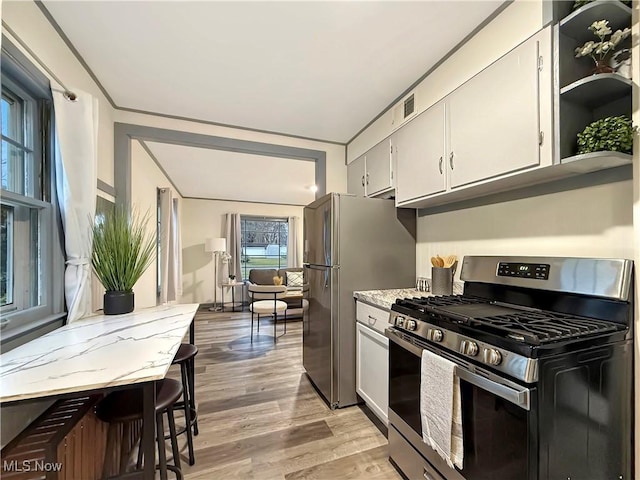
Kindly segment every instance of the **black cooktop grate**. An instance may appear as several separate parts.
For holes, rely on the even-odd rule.
[[[415,298],[399,300],[395,303],[407,309],[420,312],[426,317],[435,317],[441,320],[461,323],[478,331],[486,332],[521,343],[532,345],[540,345],[563,340],[574,339],[619,330],[620,326],[610,322],[556,312],[522,309],[517,306],[501,304],[482,298],[460,295]],[[507,314],[487,315],[493,306],[504,309]],[[462,315],[462,311],[466,312],[485,313],[476,316]],[[479,307],[463,307],[466,305],[478,305]],[[487,305],[486,309],[480,305]]]
[[[511,339],[533,345],[539,345],[551,342],[616,331],[618,327],[614,323],[565,314],[550,312],[524,312],[516,314],[502,315],[483,318],[477,318],[471,321],[470,325],[489,330],[496,330],[504,334]]]
[[[399,305],[425,313],[431,307],[441,307],[459,305],[475,304],[484,303],[489,303],[489,300],[475,297],[460,295],[453,295],[449,296],[417,297],[409,299],[398,299],[396,303]]]

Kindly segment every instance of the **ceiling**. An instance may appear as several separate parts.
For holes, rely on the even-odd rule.
[[[306,205],[315,199],[315,192],[309,189],[315,182],[315,163],[311,161],[241,153],[147,141],[143,142],[151,152],[160,166],[184,197],[203,198],[297,205]]]
[[[257,1],[74,1],[44,0],[44,5],[118,107],[341,143],[347,142],[472,31],[503,4],[503,0],[383,1]],[[186,197],[301,205],[309,204],[316,196],[308,187],[315,183],[314,162],[151,142],[144,143],[181,194]]]
[[[44,0],[44,5],[94,73],[116,105],[121,107],[342,143],[347,142],[499,7],[504,0],[379,2],[361,1],[294,2],[196,1],[66,1]]]

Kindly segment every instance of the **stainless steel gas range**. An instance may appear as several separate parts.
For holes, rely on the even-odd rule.
[[[389,339],[389,452],[391,461],[409,479],[448,480],[631,479],[633,463],[632,449],[633,437],[632,388],[633,264],[630,260],[541,257],[496,257],[474,256],[464,258],[461,277],[465,282],[463,295],[428,297],[398,300],[393,305],[386,334]],[[422,439],[420,407],[421,356],[424,348],[455,363],[461,389],[464,460],[462,469],[452,468]]]

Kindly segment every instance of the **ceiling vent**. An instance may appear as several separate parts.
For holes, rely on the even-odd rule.
[[[416,110],[415,102],[414,93],[412,93],[392,108],[392,129],[397,129],[415,114]]]

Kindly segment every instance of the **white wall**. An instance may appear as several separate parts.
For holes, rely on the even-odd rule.
[[[347,192],[347,171],[345,163],[345,146],[309,140],[294,138],[280,135],[227,127],[186,120],[181,120],[119,110],[115,112],[115,122],[127,123],[215,136],[280,145],[326,151],[326,192]]]
[[[132,205],[141,215],[148,214],[149,220],[147,231],[155,238],[157,234],[157,189],[166,187],[172,189],[174,196],[183,201],[181,197],[161,170],[138,141],[132,141],[131,152],[131,171],[132,175],[131,190],[131,199]],[[155,260],[145,272],[134,287],[135,299],[135,308],[143,308],[157,305],[157,264]],[[183,231],[189,227],[183,223]]]
[[[543,195],[425,216],[418,218],[417,249],[417,275],[431,277],[430,256],[456,254],[461,260],[464,255],[532,255],[634,258],[632,208],[633,182],[629,180]],[[459,268],[455,276],[459,279]]]
[[[416,110],[419,113],[425,110],[461,85],[473,76],[538,31],[543,27],[543,0],[516,0],[431,73],[413,90],[415,94]],[[385,113],[348,145],[348,162],[353,161],[391,133],[392,123],[391,109]],[[397,96],[403,92],[395,92]]]
[[[204,251],[204,243],[206,238],[224,237],[225,227],[225,213],[238,213],[246,215],[281,217],[297,216],[302,219],[303,207],[295,206],[207,200],[185,199],[183,203],[182,216],[185,227],[182,232],[183,250],[183,290],[182,303],[212,303],[214,299],[214,266],[211,254]],[[299,242],[298,250],[302,252],[302,221],[300,221]],[[217,301],[221,302],[221,293],[218,288]]]
[[[98,178],[113,187],[113,120],[114,110],[97,85],[82,66],[35,4],[29,1],[23,2],[11,2],[3,2],[2,19],[9,27],[61,81],[70,89],[79,89],[90,93],[99,100],[98,161]],[[3,28],[3,32],[28,58],[32,59],[31,55],[25,50],[21,46],[7,30]],[[50,78],[52,87],[60,89],[55,80],[48,75],[46,71],[42,70],[44,75]],[[41,68],[37,61],[32,60],[37,67]]]

